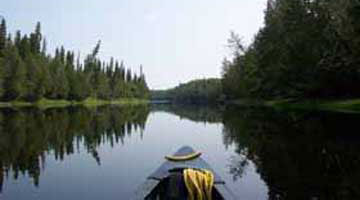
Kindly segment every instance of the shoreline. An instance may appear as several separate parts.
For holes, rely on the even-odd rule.
[[[115,100],[105,100],[90,98],[87,99],[82,101],[55,100],[47,99],[41,99],[37,101],[33,102],[18,101],[4,102],[0,102],[0,108],[25,107],[30,107],[51,108],[58,108],[72,106],[80,106],[93,107],[105,105],[134,105],[147,104],[151,101],[147,99],[127,98],[126,98]]]
[[[225,103],[230,105],[249,106],[264,106],[276,108],[281,109],[294,109],[311,110],[334,111],[338,112],[355,113],[360,113],[360,99],[354,99],[332,100],[318,100],[312,99],[296,100],[292,99],[272,100],[265,100],[243,99],[238,99],[236,100],[232,100]]]

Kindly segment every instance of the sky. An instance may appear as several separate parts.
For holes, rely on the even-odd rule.
[[[48,50],[51,54],[56,47],[62,45],[68,50],[72,50],[83,56],[91,52],[98,40],[102,40],[99,58],[108,60],[112,57],[119,60],[123,60],[126,66],[136,72],[140,72],[141,63],[150,89],[166,89],[194,79],[216,77],[221,77],[221,63],[224,57],[231,55],[226,46],[231,30],[235,32],[241,36],[245,44],[250,44],[258,30],[262,27],[266,0],[100,0],[1,0],[0,9],[0,15],[6,19],[9,32],[13,33],[17,30],[27,33],[33,31],[37,21],[41,22],[42,32],[48,42]]]

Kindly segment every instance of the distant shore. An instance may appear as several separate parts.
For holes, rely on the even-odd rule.
[[[92,106],[111,105],[131,105],[148,104],[150,101],[146,99],[128,98],[124,98],[116,100],[104,100],[92,98],[88,98],[87,100],[81,101],[56,100],[46,99],[41,99],[37,101],[33,102],[18,101],[4,102],[0,102],[0,108],[13,107],[40,107],[44,108],[59,107],[76,106],[78,105],[90,107]]]

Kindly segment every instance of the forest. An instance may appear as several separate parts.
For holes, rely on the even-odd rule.
[[[56,49],[54,54],[52,55],[47,52],[47,42],[41,31],[41,25],[38,21],[34,31],[28,35],[17,31],[14,37],[7,30],[7,25],[5,19],[2,19],[0,27],[0,101],[5,102],[21,101],[30,102],[35,102],[43,99],[58,100],[83,101],[89,98],[105,100],[117,100],[123,98],[135,98],[144,99],[149,97],[149,90],[142,69],[140,65],[140,74],[133,73],[130,68],[125,67],[124,62],[120,62],[112,58],[107,63],[97,57],[100,49],[101,42],[99,41],[91,53],[87,55],[83,61],[80,60],[80,55],[75,56],[75,52],[67,50],[62,46]]]
[[[207,79],[199,79],[187,82],[188,83],[181,84],[173,88],[166,90],[156,90],[151,92],[151,100],[166,100],[170,101],[174,103],[191,104],[202,104],[215,103],[220,100],[221,100],[222,96],[222,89],[221,80],[216,78],[211,78]]]
[[[265,12],[264,26],[259,31],[250,45],[245,46],[238,35],[232,32],[228,44],[232,51],[232,57],[224,59],[222,78],[223,90],[228,99],[255,98],[268,100],[279,99],[347,99],[360,97],[360,89],[358,85],[360,81],[360,22],[360,1],[354,0],[331,1],[325,0],[269,0]]]
[[[232,102],[239,100],[262,102],[285,100],[304,102],[325,102],[324,106],[327,107],[327,101],[336,101],[331,107],[341,104],[347,107],[358,104],[358,101],[348,101],[360,97],[360,51],[360,14],[360,1],[356,0],[329,1],[324,0],[268,0],[265,12],[264,25],[258,32],[250,45],[245,45],[238,33],[231,32],[227,47],[231,50],[231,56],[223,58],[221,79],[195,80],[164,91],[152,91],[152,99],[167,99],[173,102],[191,103],[204,102]]]

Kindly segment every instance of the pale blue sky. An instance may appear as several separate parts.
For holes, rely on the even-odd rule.
[[[65,48],[76,52],[80,51],[82,55],[88,54],[100,38],[102,42],[100,57],[107,60],[112,56],[117,59],[125,61],[126,66],[130,67],[135,71],[139,71],[139,65],[143,64],[149,87],[158,89],[168,88],[192,79],[208,77],[220,77],[222,57],[229,54],[226,48],[226,42],[231,30],[237,32],[248,45],[263,23],[264,10],[266,6],[266,0],[100,0],[1,0],[0,14],[6,18],[10,32],[20,29],[24,33],[28,33],[33,30],[37,21],[41,22],[43,32],[48,41],[48,50],[52,51],[57,46],[64,45]]]

